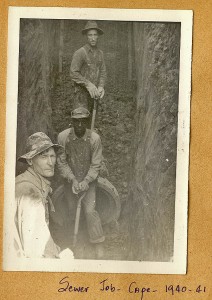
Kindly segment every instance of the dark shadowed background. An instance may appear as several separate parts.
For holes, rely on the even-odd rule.
[[[119,222],[119,229],[113,224],[105,228],[106,236],[107,259],[165,261],[169,261],[173,254],[174,229],[175,181],[177,137],[178,88],[179,69],[180,23],[154,23],[132,22],[99,21],[98,25],[106,32],[100,39],[99,46],[104,52],[108,76],[104,100],[99,108],[96,124],[103,143],[104,155],[108,161],[110,174],[109,179],[117,189],[120,195],[122,210]],[[74,94],[74,89],[69,73],[70,65],[73,53],[85,43],[81,30],[86,22],[82,20],[56,20],[22,19],[20,26],[19,83],[17,138],[17,157],[25,152],[25,143],[28,136],[37,131],[44,131],[55,141],[58,133],[69,126]],[[25,166],[18,162],[16,168],[17,174],[23,171]],[[84,258],[89,258],[89,254],[85,251],[80,255]],[[55,188],[60,181],[56,176]]]

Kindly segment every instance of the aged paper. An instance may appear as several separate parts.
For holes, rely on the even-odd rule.
[[[187,261],[187,222],[188,188],[189,145],[190,112],[192,25],[192,11],[136,10],[93,9],[59,8],[11,7],[9,11],[8,30],[8,56],[6,126],[6,148],[5,171],[4,250],[3,266],[4,270],[29,271],[89,272],[121,273],[185,274]],[[123,33],[117,29],[120,22],[132,27],[132,35],[137,36],[147,33],[146,37],[154,43],[157,38],[157,30],[163,32],[162,28],[171,32],[173,23],[180,34],[176,38],[179,45],[179,58],[176,57],[175,71],[170,69],[168,74],[158,74],[158,97],[161,97],[159,91],[172,76],[176,76],[178,98],[168,99],[172,95],[164,92],[163,98],[159,98],[161,111],[157,122],[161,122],[166,115],[166,100],[171,102],[170,109],[171,119],[165,122],[165,127],[171,125],[170,138],[175,131],[176,143],[164,145],[167,149],[164,159],[167,163],[173,159],[173,163],[176,168],[174,182],[169,181],[172,175],[168,175],[167,184],[175,184],[175,193],[170,196],[170,201],[174,201],[171,208],[165,204],[166,213],[174,216],[172,244],[174,255],[167,255],[161,246],[156,243],[152,250],[148,250],[148,232],[143,235],[144,244],[141,252],[153,251],[151,258],[146,255],[147,258],[140,258],[133,253],[129,255],[115,257],[112,253],[110,258],[106,257],[100,260],[94,258],[78,257],[72,260],[68,259],[30,258],[25,257],[15,258],[11,253],[12,244],[14,211],[10,208],[14,206],[16,153],[20,147],[24,150],[24,139],[17,139],[24,135],[20,134],[21,124],[24,120],[19,121],[19,114],[24,116],[21,104],[21,89],[26,88],[28,82],[21,83],[24,78],[21,69],[21,60],[26,59],[27,52],[21,52],[27,40],[23,40],[24,30],[31,31],[31,39],[35,38],[33,25],[37,21],[47,26],[51,21],[51,27],[56,22],[63,20],[63,27],[67,26],[69,19],[74,27],[77,23],[85,24],[85,20],[96,20],[107,28],[107,22],[116,25],[118,34]],[[149,89],[150,93],[152,87],[146,82],[145,73],[139,75],[138,65],[128,66],[128,76],[135,76],[137,81],[137,96],[135,90],[134,94],[139,100],[137,104],[139,109],[139,102],[144,96],[144,89]],[[157,210],[152,210],[146,206],[152,206],[151,201],[160,196],[156,194],[146,201],[142,185],[139,198],[145,210],[143,218],[148,215],[156,223],[156,215],[163,206],[158,205]],[[169,53],[162,36],[157,49],[153,50],[159,52],[167,51],[167,61]],[[140,249],[141,245],[133,240],[131,248]],[[164,228],[168,232],[172,226],[169,221]],[[171,154],[174,150],[169,148],[175,146],[176,157],[172,158]],[[156,254],[159,250],[163,252],[159,259]],[[135,55],[134,59],[139,56],[133,53],[128,52],[128,60],[130,55]],[[162,124],[158,129],[160,133],[165,128]],[[143,126],[148,126],[148,114]],[[161,180],[159,185],[163,183],[163,173],[161,170]],[[157,63],[166,66],[166,60]],[[37,131],[46,131],[41,125]],[[154,101],[155,97],[150,95],[149,101]],[[43,116],[39,115],[38,120],[42,123]],[[31,123],[38,116],[32,115]],[[135,51],[138,51],[139,44],[137,41]],[[129,221],[125,220],[124,225],[129,226]],[[128,47],[134,47],[131,40]],[[36,106],[36,97],[38,90],[33,101]],[[148,168],[143,172],[148,176]],[[128,191],[128,201],[132,201]],[[123,104],[120,102],[119,114]],[[105,88],[105,99],[107,95],[107,88]],[[28,114],[32,113],[29,105]],[[32,74],[29,69],[28,78]],[[158,143],[151,147],[159,147]],[[106,64],[110,57],[108,53]],[[157,225],[151,230],[157,230]],[[157,239],[153,231],[153,238]],[[138,75],[133,74],[134,69]],[[160,50],[160,45],[165,48]],[[162,214],[161,219],[167,214]],[[163,76],[167,76],[164,82]],[[18,174],[22,171],[16,170]],[[117,220],[121,225],[122,221]],[[75,35],[80,34],[76,31]],[[144,228],[148,225],[143,224]],[[155,37],[152,32],[156,33]],[[148,139],[144,142],[148,143]]]
[[[26,1],[1,1],[1,42],[0,46],[1,62],[1,84],[0,88],[1,94],[1,118],[2,122],[1,133],[1,200],[4,196],[3,185],[4,181],[5,133],[5,118],[7,51],[7,21],[9,5],[22,6],[68,6],[72,5],[78,7],[121,7],[125,8],[192,9],[194,13],[192,80],[191,134],[190,170],[189,177],[189,207],[188,230],[188,267],[186,275],[171,275],[119,274],[101,274],[71,273],[67,274],[38,272],[1,272],[1,282],[3,287],[1,293],[3,299],[44,299],[71,299],[76,297],[80,299],[140,299],[141,294],[129,294],[128,289],[130,283],[136,281],[140,287],[144,286],[158,289],[158,293],[149,293],[145,295],[146,299],[210,299],[211,272],[209,267],[211,250],[211,215],[210,211],[211,203],[211,133],[211,117],[209,113],[211,109],[211,88],[210,83],[212,62],[210,53],[211,43],[211,3],[203,1],[194,2],[168,1],[160,0],[156,2],[149,0],[144,3],[140,1],[131,2],[125,1],[121,3],[112,1],[103,2],[99,1],[76,1],[72,4],[68,1],[38,1]],[[60,287],[59,282],[64,276],[68,274],[71,284],[91,287],[88,294],[65,293],[62,295],[57,292]],[[118,293],[104,292],[100,291],[99,283],[106,278],[121,289]],[[171,283],[175,288],[179,285],[188,287],[186,292],[175,292],[173,296],[171,291],[167,293],[164,286]],[[206,287],[206,292],[194,293],[199,284]],[[3,233],[3,201],[1,202],[1,232]],[[3,234],[1,236],[3,246]]]

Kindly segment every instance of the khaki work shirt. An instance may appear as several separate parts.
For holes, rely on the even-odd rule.
[[[104,88],[106,80],[107,75],[106,74],[106,68],[104,60],[104,56],[102,51],[96,47],[95,48],[91,47],[88,43],[86,45],[77,50],[74,54],[73,57],[70,70],[70,75],[73,81],[82,86],[87,87],[87,86],[89,82],[93,83],[96,87],[102,87]]]
[[[97,178],[101,166],[102,158],[102,146],[100,137],[97,133],[93,132],[92,132],[90,137],[91,155],[92,153],[90,167],[87,174],[84,179],[85,180],[89,183],[93,181]],[[67,157],[65,149],[66,141],[71,130],[74,130],[71,128],[65,130],[58,135],[58,144],[60,144],[64,148],[59,150],[57,157],[57,162],[58,168],[62,177],[67,179],[69,181],[76,177],[72,170],[67,161]],[[79,138],[74,134],[71,142],[75,143],[75,140]],[[88,132],[87,128],[85,134],[81,139],[87,139]]]

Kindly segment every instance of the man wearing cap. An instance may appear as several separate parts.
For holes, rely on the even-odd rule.
[[[54,242],[51,236],[48,225],[49,223],[49,209],[54,212],[54,207],[49,195],[52,191],[49,180],[48,179],[54,175],[54,169],[56,161],[56,156],[55,149],[62,147],[57,144],[53,144],[49,137],[44,132],[37,132],[30,136],[27,141],[27,153],[21,156],[18,160],[28,164],[26,171],[16,177],[15,190],[16,201],[14,207],[15,225],[14,244],[17,256],[23,257],[34,258],[48,257],[50,258],[63,257],[63,253],[60,257],[60,249]],[[73,255],[71,251],[69,252]]]
[[[71,221],[74,222],[77,202],[77,194],[86,193],[82,201],[82,205],[84,210],[89,237],[91,243],[95,244],[96,254],[96,258],[102,258],[103,252],[102,243],[105,239],[103,232],[100,218],[98,213],[95,209],[96,191],[96,180],[100,170],[102,159],[102,148],[100,136],[98,134],[87,129],[87,122],[90,114],[88,110],[82,106],[72,111],[73,128],[66,129],[58,135],[58,143],[64,147],[59,151],[57,161],[59,170],[61,175],[65,180],[64,184],[65,196],[69,209]]]
[[[93,99],[101,99],[104,95],[104,89],[106,78],[106,69],[103,52],[97,48],[98,39],[103,33],[102,29],[100,29],[95,21],[88,21],[81,33],[86,36],[88,42],[84,46],[79,49],[74,53],[72,61],[70,70],[70,74],[72,79],[75,83],[76,97],[76,102],[74,105],[75,108],[80,106],[84,106],[91,112],[93,105]]]

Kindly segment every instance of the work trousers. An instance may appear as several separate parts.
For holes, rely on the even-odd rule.
[[[91,97],[89,93],[85,87],[82,87],[76,84],[75,85],[74,93],[75,95],[73,106],[73,109],[80,107],[83,107],[89,110],[90,113],[92,114],[94,104],[94,100]]]
[[[104,241],[105,239],[104,234],[103,236],[103,231],[100,218],[98,213],[95,209],[96,201],[96,182],[93,182],[89,184],[89,188],[84,197],[82,201],[82,208],[83,208],[86,220],[87,228],[89,236],[89,239],[91,243],[100,243]],[[75,220],[77,204],[78,202],[78,196],[74,194],[73,193],[71,184],[66,184],[65,187],[65,195],[67,202],[70,214],[71,221]]]

